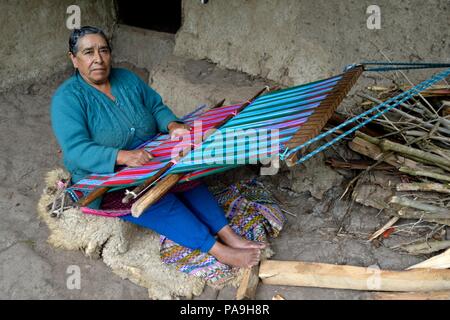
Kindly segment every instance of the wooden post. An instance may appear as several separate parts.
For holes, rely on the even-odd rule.
[[[313,287],[373,291],[403,291],[407,292],[422,291],[427,291],[450,290],[450,270],[419,269],[406,271],[388,271],[362,267],[303,262],[299,261],[280,261],[266,260],[261,262],[259,276],[264,284]]]
[[[259,270],[259,266],[253,266],[253,267],[245,269],[243,275],[242,280],[236,294],[236,300],[250,299],[253,300],[256,295],[256,291],[259,281],[259,275],[258,277]]]

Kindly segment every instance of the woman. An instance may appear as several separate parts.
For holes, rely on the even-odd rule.
[[[153,157],[144,149],[132,150],[159,132],[168,133],[174,138],[191,129],[182,123],[162,101],[160,96],[137,76],[128,70],[111,67],[111,49],[105,34],[98,28],[86,26],[73,31],[69,40],[69,55],[75,69],[75,74],[63,83],[53,95],[51,107],[51,117],[53,130],[63,152],[64,164],[72,176],[73,184],[92,173],[113,173],[116,165],[124,165],[132,167],[143,165]],[[125,220],[153,230],[186,247],[210,253],[220,261],[231,266],[246,267],[257,264],[260,258],[260,249],[265,248],[264,244],[247,240],[240,237],[229,227],[223,211],[206,187],[202,184],[190,190],[179,193],[169,193],[147,210],[138,219],[128,215],[121,218]]]

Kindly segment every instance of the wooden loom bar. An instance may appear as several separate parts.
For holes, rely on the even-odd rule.
[[[105,194],[109,189],[109,187],[101,187],[97,188],[85,196],[79,199],[76,205],[79,206],[83,207],[88,205],[98,198]]]
[[[145,209],[152,205],[157,201],[172,187],[185,175],[183,174],[170,174],[162,178],[160,182],[148,191],[142,196],[132,205],[131,211],[133,217],[139,217]],[[218,129],[235,116],[236,115],[229,115],[222,121],[206,132],[205,133],[202,138],[202,141],[204,141]],[[270,91],[275,88],[271,88],[266,87],[261,90],[254,96],[243,104],[236,110],[236,114],[238,114],[246,107],[258,97],[266,91]],[[159,177],[168,171],[172,167],[174,163],[170,162],[170,167],[161,169],[157,174]],[[177,161],[188,154],[192,150],[187,149],[178,157]]]
[[[315,108],[314,113],[309,117],[307,122],[299,128],[299,129],[285,145],[289,148],[294,148],[308,141],[317,136],[335,112],[337,108],[347,95],[362,73],[364,69],[363,66],[357,66],[344,73],[342,77],[334,88],[320,104],[319,107]],[[290,166],[294,165],[298,160],[298,151],[286,159],[286,163]]]

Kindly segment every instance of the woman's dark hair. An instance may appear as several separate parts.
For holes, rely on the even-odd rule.
[[[111,50],[111,48],[108,40],[104,32],[100,29],[96,27],[88,26],[84,26],[78,29],[73,29],[69,39],[69,50],[72,54],[76,54],[78,50],[78,40],[84,36],[88,34],[98,34],[102,36],[105,40],[107,44],[109,49]]]

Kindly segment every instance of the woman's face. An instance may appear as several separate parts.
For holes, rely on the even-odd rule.
[[[97,34],[89,34],[79,38],[77,44],[78,50],[76,54],[69,53],[74,66],[87,81],[93,84],[102,84],[107,81],[110,73],[111,65],[111,53],[107,43],[101,35]]]

